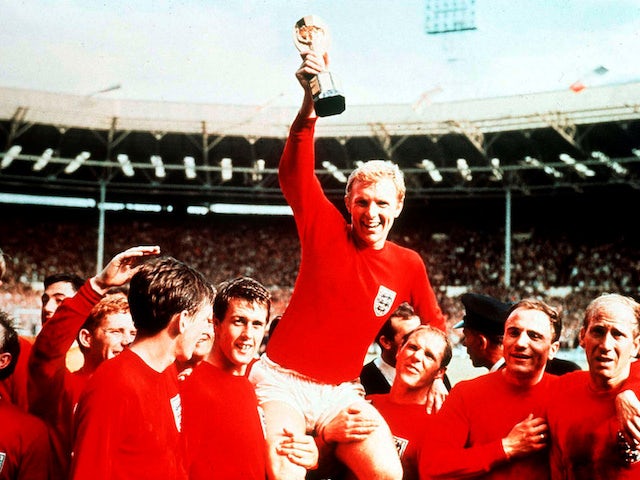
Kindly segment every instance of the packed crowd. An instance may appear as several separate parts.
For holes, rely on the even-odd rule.
[[[504,287],[504,239],[499,232],[485,232],[460,228],[447,233],[428,231],[429,225],[420,228],[403,226],[403,230],[390,233],[390,239],[419,252],[428,267],[430,278],[451,325],[459,320],[463,310],[455,287],[508,300],[534,295],[549,301],[563,310],[563,347],[574,346],[584,309],[594,294],[612,291],[637,296],[640,283],[640,249],[635,241],[609,240],[596,244],[564,235],[558,237],[532,232],[514,237],[512,244],[511,287]],[[268,287],[274,298],[274,314],[281,314],[291,294],[299,265],[299,245],[293,220],[287,217],[269,218],[254,217],[232,218],[131,218],[111,214],[107,217],[106,236],[106,257],[135,244],[159,244],[163,251],[192,264],[215,282],[241,275],[254,276]],[[69,271],[88,276],[95,272],[96,231],[95,218],[69,211],[62,213],[66,218],[39,220],[37,227],[31,219],[8,214],[7,221],[0,223],[0,236],[9,270],[0,298],[3,304],[15,309],[35,309],[37,305],[44,277],[52,272]]]
[[[113,213],[107,215],[106,236],[106,257],[134,244],[160,243],[164,250],[180,257],[194,265],[215,281],[237,274],[256,275],[269,287],[292,288],[296,278],[299,246],[293,220],[287,217],[266,218],[253,216],[235,218],[211,217],[128,217]],[[530,232],[515,235],[512,241],[511,262],[511,285],[519,291],[533,293],[543,292],[555,287],[569,287],[573,290],[588,289],[635,291],[640,283],[640,249],[634,239],[615,238],[595,244],[587,239],[536,233],[533,225]],[[6,219],[0,225],[0,238],[11,269],[8,287],[18,288],[42,281],[47,274],[71,269],[87,275],[95,272],[97,233],[95,217],[68,210],[62,214],[64,218],[47,219],[51,214],[44,209],[40,210],[37,226],[18,212],[15,218],[7,206]],[[432,282],[438,287],[465,286],[475,291],[504,285],[504,240],[502,232],[487,232],[459,227],[455,231],[443,232],[433,225],[404,226],[402,231],[393,231],[389,239],[419,252],[427,264]]]

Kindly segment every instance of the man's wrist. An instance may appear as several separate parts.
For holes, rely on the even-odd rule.
[[[105,295],[109,288],[109,286],[105,285],[99,280],[97,276],[89,278],[89,282],[93,290],[100,295],[103,296]]]
[[[513,450],[511,446],[510,447],[508,438],[502,438],[501,441],[502,449],[504,453],[507,460],[511,459],[513,455]]]

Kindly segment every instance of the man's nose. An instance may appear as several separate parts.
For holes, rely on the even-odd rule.
[[[516,345],[520,346],[521,347],[526,347],[528,343],[528,337],[525,332],[523,332],[517,337],[516,341]]]
[[[368,215],[372,218],[376,217],[378,215],[380,210],[378,206],[375,202],[371,202],[373,203],[370,203],[367,209],[367,211]]]
[[[608,332],[604,337],[602,343],[602,348],[607,350],[611,350],[612,349],[615,342],[615,340],[613,336]]]

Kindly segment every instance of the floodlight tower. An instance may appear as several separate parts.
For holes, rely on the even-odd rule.
[[[444,43],[445,50],[449,51],[448,56],[450,62],[459,61],[458,57],[461,52],[456,41],[463,41],[459,36],[459,32],[471,31],[476,30],[475,0],[425,0],[425,32],[429,35],[440,35]],[[455,39],[450,36],[454,33],[458,33]]]
[[[426,0],[426,22],[425,29],[427,34],[439,34],[472,30],[476,30],[475,17],[475,0]]]

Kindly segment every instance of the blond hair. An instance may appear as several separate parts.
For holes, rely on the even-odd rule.
[[[345,194],[347,198],[350,198],[352,188],[355,181],[361,182],[366,185],[374,183],[384,178],[388,178],[392,180],[398,192],[398,200],[403,202],[406,192],[406,188],[404,180],[404,175],[397,165],[390,161],[382,160],[371,160],[366,162],[351,172],[347,181]]]

